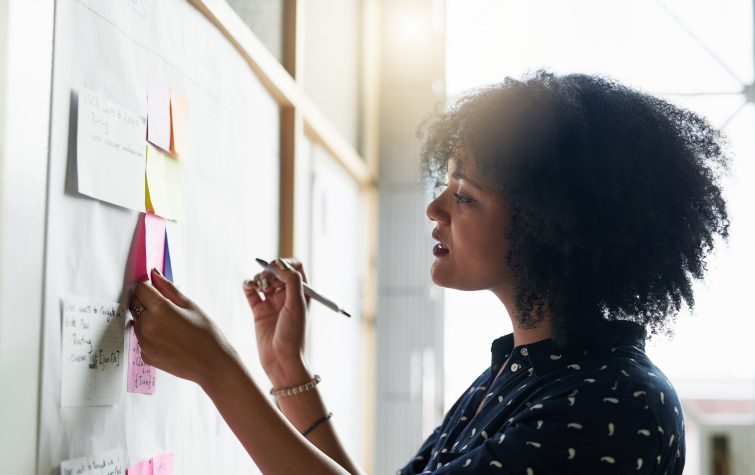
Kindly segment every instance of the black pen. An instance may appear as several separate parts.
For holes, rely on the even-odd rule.
[[[332,300],[324,296],[316,291],[305,282],[302,282],[304,293],[307,296],[319,302],[334,311],[342,314],[348,317],[352,316]],[[256,262],[266,270],[275,273],[276,269],[275,265],[256,257]]]

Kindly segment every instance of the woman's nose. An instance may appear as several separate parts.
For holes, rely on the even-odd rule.
[[[442,204],[443,193],[438,196],[429,203],[426,209],[426,215],[431,221],[435,221],[440,223],[447,224],[448,222],[448,216],[447,212],[443,209]]]

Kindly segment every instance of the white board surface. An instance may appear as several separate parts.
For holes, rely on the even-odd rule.
[[[278,239],[279,108],[224,36],[190,5],[180,0],[149,1],[57,0],[56,9],[44,301],[43,368],[38,473],[50,475],[63,461],[123,449],[126,464],[169,452],[174,453],[174,474],[259,473],[210,401],[197,386],[159,371],[157,391],[151,395],[124,393],[118,405],[61,407],[61,296],[76,295],[97,301],[122,302],[128,253],[139,213],[76,193],[75,161],[78,92],[87,89],[142,117],[147,117],[147,95],[150,78],[178,90],[189,100],[188,152],[182,171],[182,218],[171,231],[180,238],[180,258],[171,256],[181,273],[182,288],[220,325],[258,380],[266,381],[257,361],[251,316],[241,290],[241,282],[256,272],[254,256],[275,256]]]

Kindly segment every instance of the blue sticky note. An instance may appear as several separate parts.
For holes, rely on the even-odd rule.
[[[173,275],[171,262],[170,249],[168,238],[168,234],[166,230],[165,240],[164,263],[164,276],[173,283]]]

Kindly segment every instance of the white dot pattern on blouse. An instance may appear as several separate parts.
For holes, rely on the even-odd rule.
[[[627,322],[611,322],[611,335],[616,337],[610,346],[577,353],[566,351],[549,339],[514,348],[512,334],[493,341],[491,367],[485,370],[447,413],[442,424],[423,443],[414,459],[396,474],[514,474],[585,473],[618,474],[682,474],[685,459],[684,424],[677,395],[670,383],[645,354],[641,327]],[[495,378],[507,360],[509,369]]]

